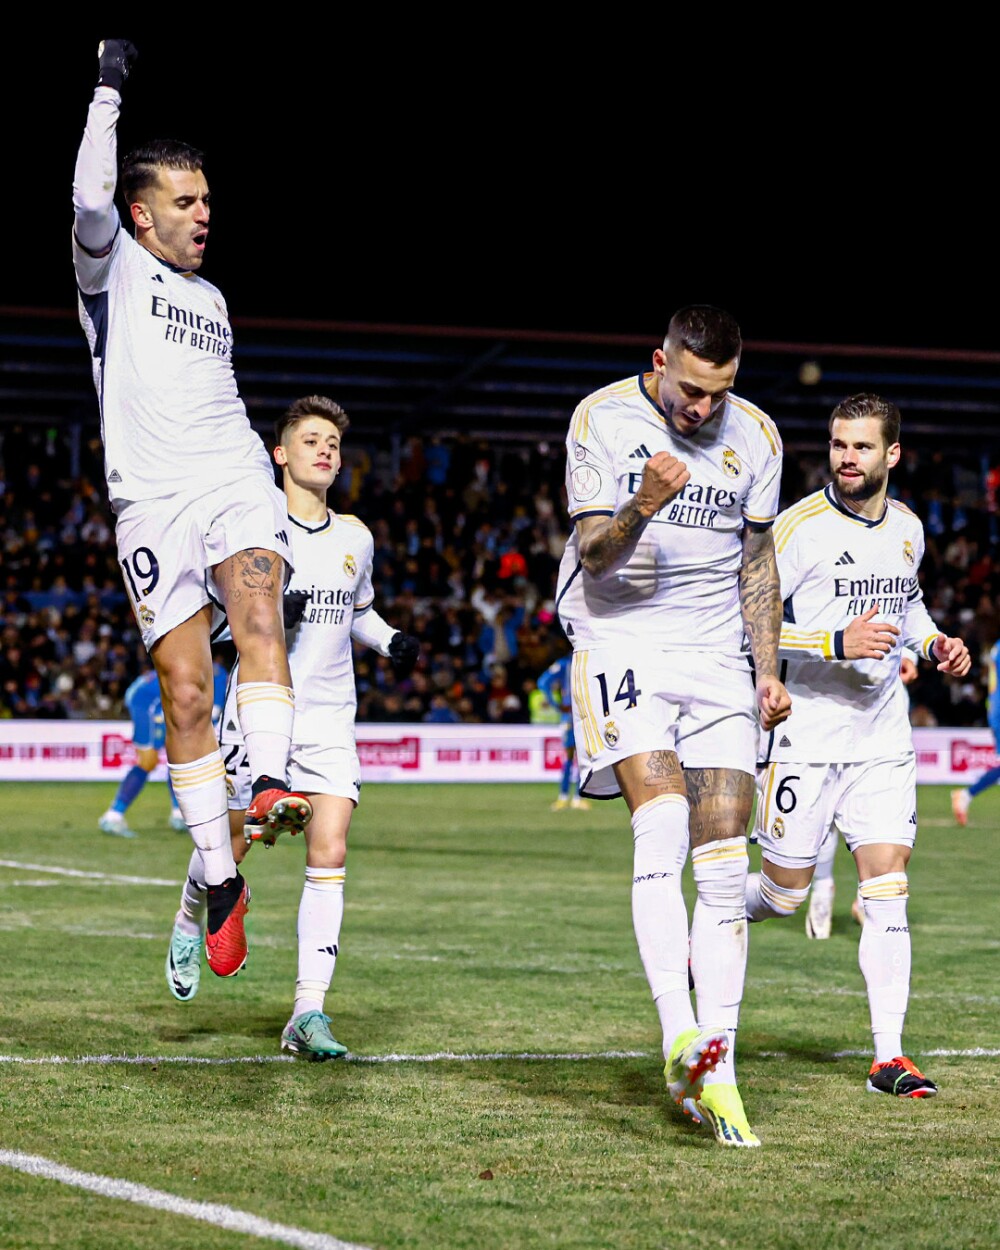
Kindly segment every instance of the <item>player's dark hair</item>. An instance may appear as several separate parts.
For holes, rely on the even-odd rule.
[[[203,153],[187,144],[173,140],[154,140],[132,151],[123,161],[121,181],[122,190],[127,203],[133,204],[147,188],[157,183],[160,169],[180,170],[192,172],[201,170],[203,165]]]
[[[742,349],[741,331],[738,324],[731,314],[711,305],[688,305],[675,312],[670,321],[663,349],[684,349],[700,359],[707,360],[716,365],[723,365],[740,356]]]
[[[858,393],[839,402],[833,411],[829,423],[829,430],[832,435],[833,423],[837,420],[852,420],[874,418],[879,420],[886,448],[899,442],[901,423],[901,417],[898,405],[873,393]]]
[[[334,424],[343,435],[350,423],[347,414],[339,404],[325,396],[313,395],[296,399],[274,425],[276,444],[283,444],[286,433],[296,425],[309,417],[316,416],[328,420]]]

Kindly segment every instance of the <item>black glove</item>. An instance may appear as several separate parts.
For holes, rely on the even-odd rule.
[[[286,630],[292,628],[300,622],[310,598],[310,592],[303,590],[286,591],[282,600],[283,622]]]
[[[392,638],[388,646],[388,654],[397,677],[405,677],[411,673],[417,661],[420,651],[420,644],[417,638],[398,631]]]
[[[138,56],[137,49],[130,41],[118,39],[101,40],[98,51],[100,69],[98,85],[114,88],[120,93]]]

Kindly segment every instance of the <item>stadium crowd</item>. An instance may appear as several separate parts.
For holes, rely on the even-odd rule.
[[[352,440],[330,504],[338,511],[358,514],[374,533],[374,591],[389,623],[421,640],[421,659],[411,676],[398,682],[389,661],[369,650],[357,654],[358,719],[363,722],[527,722],[537,713],[536,678],[567,649],[555,616],[553,593],[568,526],[563,500],[564,449],[561,441],[507,444],[414,435],[404,440],[397,458]],[[0,427],[0,717],[59,719],[127,719],[122,698],[131,680],[149,664],[123,588],[104,485],[103,453],[96,431],[70,451],[68,433],[35,425]],[[985,725],[985,655],[1000,636],[1000,542],[996,510],[996,476],[934,450],[907,450],[890,480],[890,492],[917,512],[925,524],[928,548],[920,573],[929,610],[945,631],[965,637],[975,661],[966,682],[946,682],[925,662],[910,690],[913,724]],[[782,507],[826,481],[826,460],[786,449]]]

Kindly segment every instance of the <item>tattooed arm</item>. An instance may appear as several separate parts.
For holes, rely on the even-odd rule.
[[[739,577],[739,594],[744,628],[750,643],[756,674],[758,709],[763,727],[768,730],[787,718],[791,710],[790,698],[778,677],[778,651],[782,614],[780,587],[771,529],[758,530],[746,525],[742,537],[743,556]]]
[[[650,519],[668,502],[677,496],[689,480],[690,475],[685,465],[667,452],[659,452],[645,462],[640,489],[612,517],[585,517],[577,523],[581,560],[585,571],[597,579],[625,563],[634,551],[640,537]]]

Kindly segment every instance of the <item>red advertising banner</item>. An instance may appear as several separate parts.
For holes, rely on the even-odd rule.
[[[563,766],[561,738],[553,725],[462,725],[358,724],[357,747],[365,782],[551,781]],[[65,781],[82,780],[117,781],[134,761],[129,725],[117,722],[0,720],[0,781],[25,780]],[[924,784],[965,784],[998,761],[989,729],[916,729],[913,734],[919,781]],[[166,779],[165,757],[153,775],[154,780]]]

